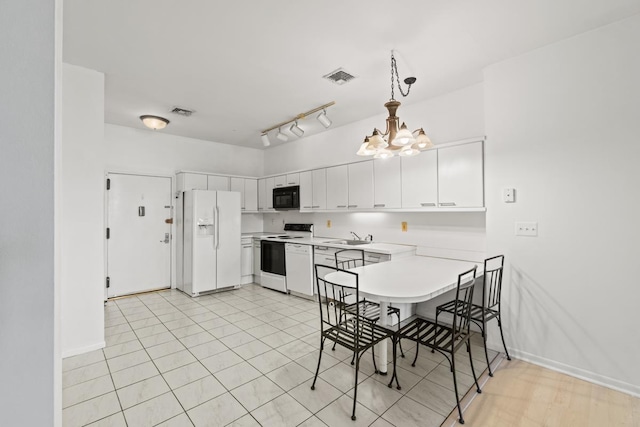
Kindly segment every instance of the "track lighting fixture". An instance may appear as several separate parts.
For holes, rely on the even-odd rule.
[[[330,127],[332,123],[330,119],[327,117],[325,108],[317,117],[317,120],[326,128]]]
[[[281,128],[286,125],[292,124],[288,129],[291,133],[298,137],[303,137],[305,133],[305,130],[299,126],[299,121],[304,119],[309,116],[318,112],[322,112],[317,116],[317,120],[327,129],[332,123],[326,114],[326,109],[334,105],[334,101],[323,105],[303,113],[299,114],[292,119],[282,122],[263,130],[261,138],[264,146],[269,146],[270,142],[268,138],[268,132],[278,128],[276,136],[280,141],[286,142],[288,138],[287,134],[282,133]]]

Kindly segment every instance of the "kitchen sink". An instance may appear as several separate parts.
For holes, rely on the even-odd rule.
[[[323,243],[343,244],[345,244],[351,246],[355,246],[369,244],[373,242],[362,240],[337,240],[333,241],[327,241]]]

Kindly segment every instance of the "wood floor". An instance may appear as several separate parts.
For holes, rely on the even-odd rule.
[[[537,426],[562,427],[579,426],[583,427],[628,426],[640,427],[640,399],[566,375],[515,359],[509,361],[504,359],[498,369],[482,388],[482,394],[478,394],[464,413],[465,427]],[[457,411],[442,425],[449,426],[452,420],[457,418]]]

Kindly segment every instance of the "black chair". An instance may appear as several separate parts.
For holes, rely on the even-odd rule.
[[[311,389],[314,390],[320,367],[322,353],[325,341],[328,340],[344,347],[353,352],[355,360],[355,377],[353,403],[352,420],[356,420],[356,405],[358,382],[358,375],[361,356],[369,349],[383,340],[391,337],[393,333],[361,317],[359,311],[360,304],[354,304],[354,311],[345,311],[346,306],[342,301],[345,294],[355,296],[356,301],[360,301],[358,274],[326,265],[315,265],[317,295],[320,309],[321,327],[321,338],[318,364]],[[333,282],[326,279],[326,275],[335,272],[340,272],[342,276],[339,283]]]
[[[334,256],[337,268],[342,269],[349,269],[364,266],[365,262],[364,251],[360,249],[344,249],[336,252]],[[360,316],[376,324],[380,319],[380,306],[377,302],[368,301],[363,298],[359,308]],[[387,314],[396,316],[398,320],[398,330],[400,326],[400,309],[389,305]],[[353,312],[354,308],[353,303],[346,305],[345,310]],[[374,355],[373,361],[375,372],[378,373]],[[401,343],[400,346],[401,357],[405,358]],[[345,296],[345,303],[348,303],[348,295]],[[333,348],[335,349],[335,344]],[[352,364],[354,363],[352,359]]]
[[[413,340],[417,343],[415,356],[412,366],[416,364],[420,344],[430,348],[444,355],[449,362],[453,378],[457,406],[459,414],[459,423],[464,424],[457,384],[455,364],[455,353],[465,344],[467,350],[477,392],[481,393],[476,376],[471,353],[470,339],[471,335],[470,324],[471,304],[473,296],[477,266],[458,275],[456,294],[454,301],[453,322],[450,327],[421,317],[416,318],[401,328],[394,338],[394,359],[394,370],[389,387],[391,387],[394,379],[396,380],[397,388],[400,389],[396,371],[396,342],[402,338]]]
[[[493,319],[497,319],[503,345],[508,360],[511,360],[505,343],[502,326],[501,315],[501,291],[504,261],[504,255],[499,255],[484,260],[484,271],[482,301],[482,305],[472,303],[470,320],[480,328],[483,339],[484,349],[489,375],[493,376],[489,360],[486,343],[487,339],[486,334],[486,326],[487,322]],[[453,314],[456,307],[455,301],[451,301],[436,307],[436,322],[441,312]]]

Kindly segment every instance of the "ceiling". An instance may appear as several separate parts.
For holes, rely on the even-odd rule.
[[[407,99],[400,97],[396,88],[396,99],[408,105],[482,81],[482,69],[488,65],[627,17],[640,12],[640,0],[547,0],[525,1],[503,0],[406,0],[394,2],[378,0],[322,1],[280,0],[186,1],[164,0],[64,0],[63,61],[105,73],[105,122],[144,130],[138,116],[145,114],[161,115],[172,121],[167,128],[159,132],[261,149],[260,131],[332,100],[337,103],[326,111],[335,127],[385,113],[383,105],[390,97],[390,51],[395,50],[401,80],[410,75],[418,78]],[[341,86],[321,78],[341,66],[357,78]],[[313,115],[299,122],[307,136],[324,130]],[[175,106],[197,111],[190,117],[182,117],[168,112]],[[271,132],[272,147],[279,144]],[[289,142],[297,138],[289,133]]]

